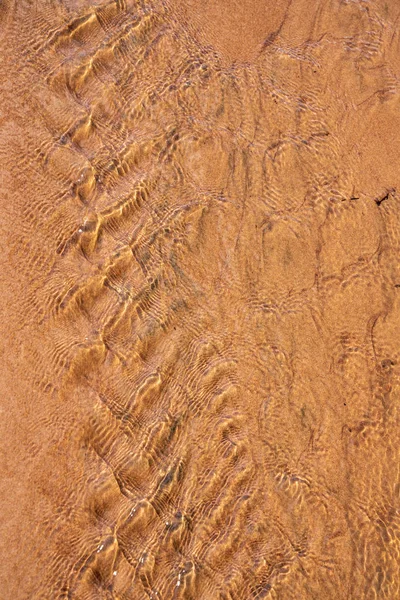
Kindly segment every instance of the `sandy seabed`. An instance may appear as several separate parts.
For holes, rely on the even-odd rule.
[[[7,600],[395,600],[400,597],[400,9],[398,0],[93,0],[1,0],[0,5],[0,411],[0,598]]]

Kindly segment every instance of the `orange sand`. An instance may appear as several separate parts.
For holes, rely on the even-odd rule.
[[[369,0],[117,0],[3,0],[0,4],[0,144],[1,312],[0,597],[5,600],[331,600],[395,600],[400,598],[400,411],[400,171],[398,165],[400,150],[400,6],[397,1]]]

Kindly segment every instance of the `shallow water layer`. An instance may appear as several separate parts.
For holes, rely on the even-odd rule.
[[[400,296],[400,112],[400,7],[397,0],[242,0],[151,0],[3,0],[0,4],[0,142],[1,338],[0,595],[3,600],[252,600],[394,600],[400,597],[400,478],[399,474]]]

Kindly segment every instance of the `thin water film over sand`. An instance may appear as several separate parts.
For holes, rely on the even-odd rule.
[[[0,598],[10,600],[393,600],[400,598],[400,169],[400,6],[397,0],[39,0],[1,0],[0,5],[0,95],[1,361]]]

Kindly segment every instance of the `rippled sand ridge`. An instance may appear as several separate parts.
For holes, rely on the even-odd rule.
[[[400,9],[398,0],[1,0],[0,5],[0,341],[0,598],[4,600],[396,600],[400,598]]]

